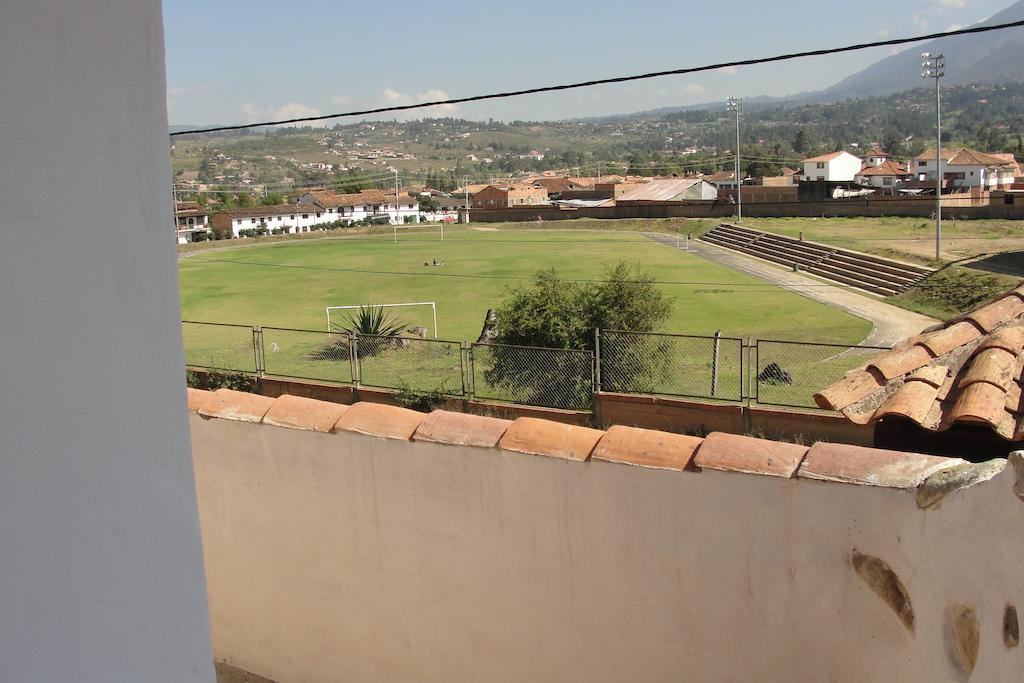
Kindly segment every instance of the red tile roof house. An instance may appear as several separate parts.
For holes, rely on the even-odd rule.
[[[1024,594],[1024,545],[1019,541],[1024,502],[1024,456],[973,465],[960,459],[826,443],[805,446],[721,433],[701,438],[622,426],[605,431],[522,416],[513,421],[439,410],[428,414],[376,403],[341,405],[288,395],[273,398],[225,390],[187,392],[215,658],[274,680],[585,681],[1009,681],[1020,675],[1018,599]]]
[[[970,312],[925,331],[849,373],[845,377],[814,396],[820,407],[841,411],[850,422],[875,425],[875,444],[941,454],[954,454],[970,459],[986,458],[1024,448],[1024,402],[1021,395],[1024,382],[1024,282],[1015,289]]]

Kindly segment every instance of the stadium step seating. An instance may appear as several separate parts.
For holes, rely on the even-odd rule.
[[[802,271],[819,277],[883,296],[890,296],[906,290],[933,272],[927,268],[867,254],[751,229],[731,224],[722,224],[701,236],[701,240],[765,260],[791,267],[796,266]]]

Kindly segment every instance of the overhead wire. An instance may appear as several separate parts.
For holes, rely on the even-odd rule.
[[[329,114],[189,130],[170,132],[170,137],[292,124],[421,109],[443,105],[450,105],[591,87],[678,75],[683,75],[736,67],[772,63],[819,56],[831,55],[880,47],[895,46],[949,37],[991,32],[1024,26],[1023,20],[985,26],[977,26],[910,37],[906,37],[860,43],[837,47],[787,53],[772,56],[729,61],[694,67],[689,67],[555,85],[530,88],[456,98],[451,98],[404,105],[397,105]]]

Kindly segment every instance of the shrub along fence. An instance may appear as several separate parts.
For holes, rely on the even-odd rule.
[[[473,400],[488,400],[570,410],[592,410],[594,391],[710,399],[724,402],[814,408],[813,394],[885,349],[881,347],[707,336],[596,330],[596,352],[429,339],[409,336],[385,336],[183,321],[186,364],[193,367],[448,396]]]

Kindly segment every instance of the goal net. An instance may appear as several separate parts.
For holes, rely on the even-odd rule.
[[[382,309],[393,313],[394,317],[403,321],[403,335],[413,334],[413,330],[419,331],[423,337],[438,338],[437,325],[436,301],[425,302],[374,304],[363,304],[326,307],[327,332],[343,332],[352,326],[352,320],[361,313],[360,309]]]

